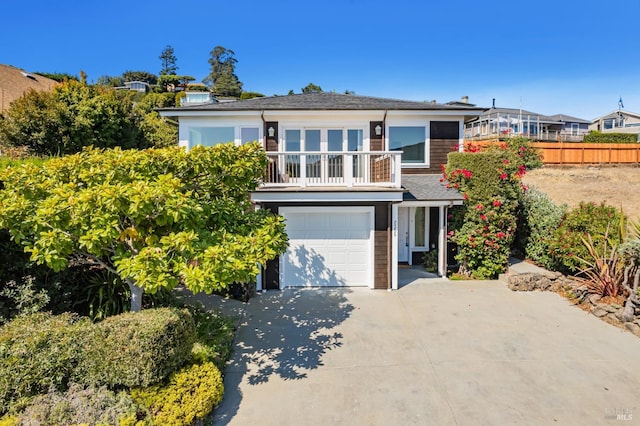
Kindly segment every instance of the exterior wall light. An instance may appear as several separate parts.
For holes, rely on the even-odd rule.
[[[275,131],[274,126],[273,128],[272,126],[268,128],[268,136],[270,137],[274,137],[275,133]]]
[[[382,132],[382,128],[379,124],[375,126],[375,132],[376,136],[381,136]]]

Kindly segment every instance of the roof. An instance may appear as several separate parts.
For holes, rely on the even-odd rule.
[[[232,102],[174,108],[164,108],[159,111],[251,111],[274,110],[397,110],[422,110],[427,111],[438,110],[463,112],[468,111],[472,114],[477,114],[481,109],[470,106],[452,105],[447,105],[429,102],[406,101],[401,100],[325,92],[254,98]]]
[[[402,186],[407,190],[403,195],[403,201],[461,201],[465,199],[460,192],[452,188],[447,188],[446,183],[441,182],[442,175],[438,174],[432,174],[428,175],[402,175]]]
[[[638,118],[640,118],[640,114],[638,113],[633,112],[624,110],[616,110],[604,115],[600,116],[591,121],[595,122],[601,119],[611,118],[615,118],[619,117],[620,114],[627,116],[632,116]]]
[[[0,64],[0,112],[9,108],[11,102],[23,96],[28,90],[32,89],[38,91],[51,91],[54,86],[57,82],[51,79],[36,74],[30,73],[12,66]]]
[[[563,114],[555,114],[548,117],[550,118],[557,121],[561,121],[567,123],[585,123],[590,125],[591,121]]]
[[[527,117],[530,119],[547,123],[554,123],[556,124],[569,122],[578,123],[591,123],[591,121],[578,118],[563,114],[557,114],[549,116],[530,111],[517,108],[489,108],[484,110],[478,120],[482,120],[482,118],[497,114],[501,115],[521,116],[524,121]]]

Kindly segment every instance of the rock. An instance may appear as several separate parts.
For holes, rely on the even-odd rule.
[[[591,311],[592,314],[600,318],[605,316],[610,312],[608,312],[605,310],[599,308],[595,308],[595,309]]]
[[[524,274],[510,275],[508,279],[508,287],[514,291],[519,291],[548,290],[552,286],[551,280],[542,274],[532,273],[526,273]]]
[[[596,305],[599,300],[603,297],[597,294],[591,294],[588,298],[589,302],[594,305]]]
[[[620,306],[618,304],[617,308],[615,305],[599,304],[598,303],[598,307],[610,313],[615,313],[619,311],[620,310]]]
[[[637,324],[630,322],[628,322],[624,324],[626,328],[634,334],[638,336],[640,336],[640,326]]]

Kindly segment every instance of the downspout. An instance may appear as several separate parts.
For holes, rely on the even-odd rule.
[[[388,261],[387,270],[388,275],[387,286],[387,291],[392,291],[393,267],[392,248],[392,229],[393,225],[392,210],[392,203],[388,203],[388,207],[387,236],[387,257]]]
[[[264,118],[264,110],[261,110],[261,114],[260,117],[263,123],[263,148],[266,152],[267,150],[267,134],[265,133],[266,127],[266,121]]]

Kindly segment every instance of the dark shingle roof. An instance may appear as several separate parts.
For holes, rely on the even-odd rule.
[[[175,108],[160,109],[164,111],[244,111],[267,110],[450,110],[478,112],[480,108],[475,108],[471,106],[449,105],[427,102],[408,101],[373,97],[343,94],[328,92],[313,93],[257,98],[232,102],[225,102]]]
[[[408,191],[403,194],[403,201],[460,201],[465,198],[455,189],[446,187],[446,182],[441,182],[442,175],[437,174],[431,175],[402,175],[402,186]]]

